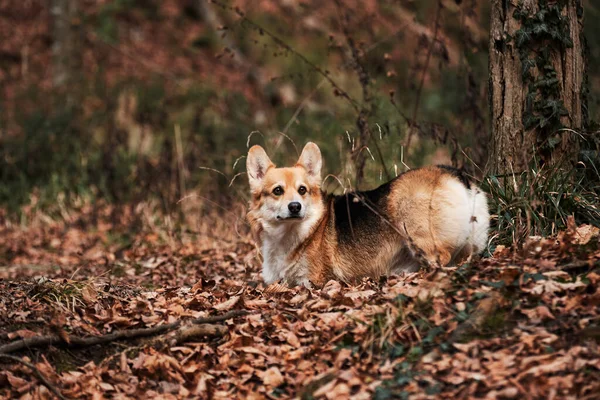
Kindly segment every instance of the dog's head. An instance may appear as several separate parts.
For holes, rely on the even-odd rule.
[[[322,159],[320,150],[316,144],[309,142],[304,148],[300,157],[294,167],[277,168],[271,161],[262,147],[257,145],[253,146],[249,151],[246,163],[252,197],[251,206],[253,219],[260,221],[266,230],[267,226],[274,227],[284,224],[301,224],[306,221],[312,221],[322,213],[323,207],[322,195],[320,191]]]

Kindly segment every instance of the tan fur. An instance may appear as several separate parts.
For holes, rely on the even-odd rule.
[[[259,182],[253,182],[252,196],[248,218],[255,238],[263,250],[265,281],[283,279],[292,284],[307,284],[322,285],[330,279],[350,280],[364,276],[376,277],[392,272],[416,270],[422,262],[444,266],[450,264],[455,256],[461,257],[482,251],[481,245],[487,239],[487,204],[477,188],[468,189],[452,174],[440,167],[428,167],[408,172],[390,183],[389,191],[384,199],[383,215],[369,214],[370,224],[363,223],[354,228],[350,219],[350,231],[343,231],[344,235],[360,234],[363,241],[352,241],[347,237],[341,238],[335,223],[334,200],[323,200],[320,188],[320,153],[316,145],[308,144],[298,164],[290,168],[275,168],[262,149],[250,149],[248,164],[249,174],[258,165],[258,176],[262,167],[268,166]],[[300,198],[307,212],[306,222],[276,222],[268,210],[285,210],[285,204]],[[474,226],[473,232],[485,232],[486,238],[469,238],[469,223]],[[273,188],[281,186],[286,192],[280,196],[273,195]],[[300,196],[297,189],[304,184],[308,189],[306,196]],[[471,212],[469,201],[479,201]],[[477,220],[474,215],[483,220],[475,227],[472,222]],[[315,171],[313,167],[316,159],[319,163]],[[357,197],[351,201],[362,201]]]

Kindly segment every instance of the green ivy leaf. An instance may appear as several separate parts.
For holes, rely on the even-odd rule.
[[[522,47],[523,45],[531,40],[531,35],[526,31],[522,29],[518,31],[517,31],[515,35],[515,40],[517,47]]]
[[[552,149],[556,147],[561,141],[561,137],[559,136],[555,136],[548,138],[548,147]]]
[[[533,33],[538,34],[546,33],[549,31],[547,25],[542,23],[542,24],[535,25],[533,29]]]
[[[520,8],[516,8],[513,14],[513,18],[517,20],[521,20],[523,16],[523,13],[522,13]]]

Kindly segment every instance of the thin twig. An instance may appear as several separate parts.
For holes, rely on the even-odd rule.
[[[351,65],[357,76],[360,85],[362,89],[362,97],[363,103],[360,108],[356,123],[360,135],[359,137],[361,150],[355,156],[357,185],[359,185],[363,177],[366,158],[361,153],[362,147],[367,147],[370,138],[377,152],[381,166],[386,175],[388,181],[391,179],[381,150],[378,142],[373,139],[372,131],[369,126],[368,120],[372,113],[372,103],[373,99],[370,87],[370,78],[367,69],[361,60],[365,54],[360,52],[354,40],[350,34],[348,27],[349,16],[344,12],[344,8],[340,1],[336,0],[335,2],[339,13],[341,14],[340,23],[344,35],[351,51],[351,59],[344,63]]]
[[[179,124],[176,124],[174,128],[175,140],[175,144],[177,159],[179,180],[180,192],[180,196],[185,196],[186,191],[185,176],[186,175],[184,159],[183,148],[181,133],[181,128]]]
[[[21,364],[31,369],[36,376],[43,384],[45,386],[57,397],[62,400],[67,400],[67,398],[52,384],[49,381],[39,370],[36,366],[31,363],[24,360],[18,357],[6,354],[0,354],[0,358],[8,359]]]
[[[357,111],[359,110],[358,103],[330,77],[330,74],[314,63],[301,53],[290,46],[277,36],[259,24],[250,19],[238,8],[229,7],[229,6],[216,0],[211,0],[211,3],[215,4],[224,9],[234,11],[241,19],[242,23],[246,23],[261,34],[268,36],[273,42],[287,51],[293,54],[328,81],[333,88],[336,89],[337,94],[346,99],[353,108]]]
[[[287,139],[293,146],[296,152],[296,156],[299,157],[300,155],[298,148],[292,138],[289,137],[286,133],[287,132],[278,132],[278,134]],[[280,145],[282,141],[280,140],[279,139],[278,144],[275,150],[275,152]]]
[[[285,126],[282,132],[287,133],[291,126],[296,120],[299,115],[306,106],[311,98],[314,96],[327,80],[324,77],[317,85],[301,102],[288,122]]]

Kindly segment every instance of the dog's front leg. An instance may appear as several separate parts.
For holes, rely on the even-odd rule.
[[[299,284],[307,288],[308,289],[312,289],[314,288],[312,284],[308,278],[307,277],[303,277],[305,278],[300,279]]]

